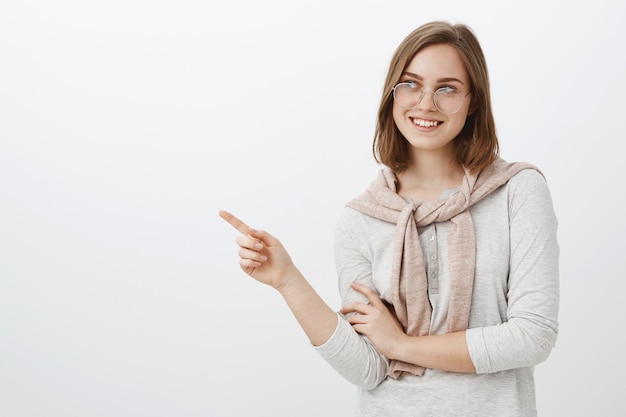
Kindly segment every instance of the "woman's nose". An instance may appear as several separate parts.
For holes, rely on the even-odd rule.
[[[427,90],[423,90],[422,94],[418,102],[416,107],[421,110],[430,111],[436,111],[438,110],[434,102],[435,98],[435,92]]]

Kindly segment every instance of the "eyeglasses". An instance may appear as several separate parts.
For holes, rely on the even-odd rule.
[[[396,104],[405,109],[411,109],[417,106],[422,100],[426,93],[433,93],[433,98],[435,106],[441,113],[449,115],[453,114],[459,111],[465,99],[471,92],[465,95],[451,87],[442,87],[433,92],[422,88],[414,82],[400,82],[393,89],[393,97]]]

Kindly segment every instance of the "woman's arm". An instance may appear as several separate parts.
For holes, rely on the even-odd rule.
[[[227,211],[220,211],[219,215],[243,234],[236,239],[239,246],[240,266],[245,273],[262,283],[271,286],[279,292],[313,345],[318,346],[326,342],[332,335],[337,327],[338,318],[336,313],[325,303],[296,267],[280,241],[267,232],[255,230]]]
[[[471,356],[478,373],[491,373],[509,369],[532,366],[546,360],[555,344],[558,335],[559,281],[559,246],[557,240],[557,221],[547,183],[543,176],[533,170],[524,170],[510,180],[507,191],[510,250],[509,272],[506,284],[506,320],[502,323],[490,326],[467,329],[467,341]]]
[[[243,271],[257,280],[276,289],[282,296],[297,320],[320,355],[339,373],[350,382],[356,385],[371,389],[378,385],[385,378],[388,365],[387,361],[372,345],[367,339],[357,333],[347,321],[340,317],[322,300],[295,266],[281,243],[267,232],[254,230],[230,213],[221,210],[220,216],[243,234],[236,239],[239,246],[240,265]],[[356,269],[372,269],[361,261],[360,268],[353,266],[348,269],[357,274]]]
[[[475,368],[470,357],[466,340],[465,331],[445,334],[414,337],[406,335],[395,316],[372,289],[358,284],[352,284],[352,288],[367,297],[369,304],[357,302],[348,304],[340,311],[345,314],[355,313],[348,320],[356,331],[368,337],[376,348],[389,359],[417,364],[426,368],[443,370],[453,372],[476,372]]]

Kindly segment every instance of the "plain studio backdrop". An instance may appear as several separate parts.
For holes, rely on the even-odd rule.
[[[560,223],[561,285],[560,336],[550,358],[536,368],[538,405],[541,416],[624,416],[624,294],[623,241],[625,234],[623,153],[626,88],[625,38],[626,5],[617,1],[572,2],[360,1],[171,1],[117,0],[105,1],[4,1],[0,6],[0,416],[204,416],[351,416],[357,392],[317,355],[276,292],[244,275],[238,267],[234,230],[217,216],[218,209],[228,209],[255,227],[268,230],[281,239],[304,274],[333,308],[340,308],[332,249],[335,219],[345,203],[368,185],[379,169],[371,154],[375,116],[389,60],[398,43],[416,27],[434,18],[470,24],[481,42],[489,64],[494,109],[504,159],[538,164],[547,177]]]

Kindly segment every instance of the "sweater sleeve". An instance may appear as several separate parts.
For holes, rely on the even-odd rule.
[[[387,359],[376,350],[366,337],[357,333],[339,312],[339,318],[337,328],[329,340],[324,344],[315,348],[320,355],[338,372],[348,381],[358,386],[368,389],[373,389],[385,379],[389,363]],[[367,303],[367,299],[361,294],[349,288],[352,282],[357,282],[374,289],[371,264],[366,255],[367,251],[352,234],[355,220],[352,216],[352,209],[347,209],[338,220],[335,233],[335,259],[339,282],[339,289],[343,305],[355,301]]]
[[[509,183],[508,196],[510,239],[510,260],[508,281],[506,319],[504,323],[491,326],[468,329],[466,335],[470,355],[478,373],[492,373],[509,369],[533,366],[547,359],[556,341],[558,330],[559,280],[558,260],[559,256],[559,247],[557,241],[557,223],[550,194],[545,179],[535,170],[526,170],[512,178]]]

